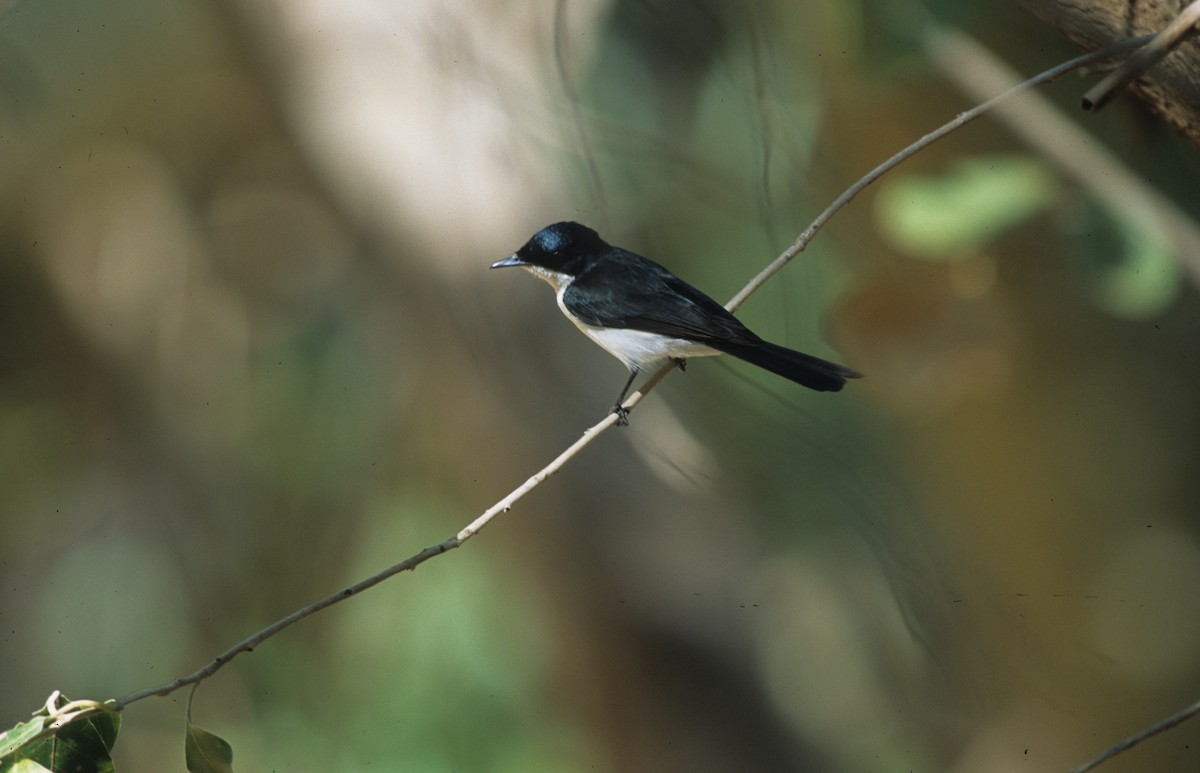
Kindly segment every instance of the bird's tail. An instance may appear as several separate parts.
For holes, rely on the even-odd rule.
[[[765,341],[750,343],[726,342],[710,342],[709,346],[779,375],[811,389],[819,391],[840,391],[848,379],[861,378],[862,374],[844,366]]]

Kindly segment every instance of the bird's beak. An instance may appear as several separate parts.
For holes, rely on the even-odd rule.
[[[527,264],[515,254],[494,263],[489,267],[492,269],[505,267],[522,266]]]

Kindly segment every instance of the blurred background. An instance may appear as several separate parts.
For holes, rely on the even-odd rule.
[[[521,273],[486,270],[550,221],[579,219],[724,301],[771,260],[847,185],[909,142],[1003,87],[1005,67],[1028,76],[1080,53],[1055,31],[1008,4],[637,0],[514,3],[449,0],[6,2],[0,11],[0,726],[24,720],[56,688],[73,698],[114,697],[188,673],[270,621],[452,535],[603,417],[626,371],[563,320],[545,285]],[[1200,158],[1128,98],[1091,117],[1075,108],[1092,79],[1069,75],[1004,117],[988,117],[936,144],[857,198],[739,313],[762,336],[864,371],[842,394],[816,394],[735,361],[704,359],[669,377],[632,415],[465,547],[294,626],[201,686],[192,719],[232,742],[239,771],[1061,771],[1200,697],[1200,593],[1197,240]],[[183,770],[184,693],[131,705],[115,752],[119,771]],[[1200,769],[1200,722],[1193,721],[1104,766],[1107,772]]]

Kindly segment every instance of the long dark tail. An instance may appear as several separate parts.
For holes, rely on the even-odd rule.
[[[844,366],[764,341],[755,343],[713,342],[708,344],[718,350],[765,369],[811,389],[821,391],[840,391],[848,379],[861,378],[862,374]]]

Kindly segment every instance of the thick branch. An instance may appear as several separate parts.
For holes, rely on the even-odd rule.
[[[1154,0],[1132,3],[1127,0],[1021,0],[1021,5],[1062,32],[1073,41],[1087,50],[1101,49],[1126,38],[1157,32],[1170,26],[1187,3],[1177,0]],[[1144,72],[1132,82],[1130,90],[1164,120],[1200,148],[1200,43],[1194,38],[1180,44],[1151,69]]]

